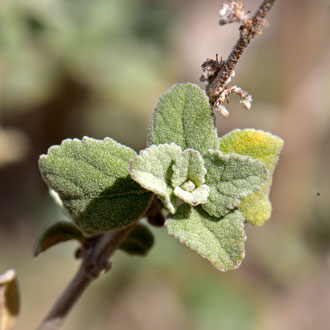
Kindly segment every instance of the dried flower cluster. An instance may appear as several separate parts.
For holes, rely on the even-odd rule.
[[[245,91],[241,88],[236,85],[233,86],[227,87],[223,89],[214,105],[214,109],[219,112],[219,113],[225,117],[229,117],[229,111],[227,110],[223,104],[226,100],[228,104],[229,102],[229,96],[230,94],[237,95],[240,97],[240,103],[244,106],[246,110],[250,110],[252,101],[252,96]]]
[[[254,16],[250,16],[250,11],[245,11],[242,0],[231,0],[224,3],[219,10],[220,19],[219,24],[222,25],[235,22],[241,24],[240,29],[240,37],[232,52],[226,61],[221,58],[219,62],[218,53],[215,60],[211,59],[207,59],[202,65],[202,75],[200,80],[206,83],[206,91],[210,99],[211,104],[214,106],[214,110],[219,112],[226,117],[230,114],[224,105],[225,102],[229,103],[229,95],[231,94],[240,96],[240,101],[247,110],[251,109],[252,96],[238,86],[228,86],[232,78],[235,74],[234,68],[244,50],[253,38],[262,33],[262,29],[267,26],[267,22],[264,18],[266,13],[272,5],[275,0],[265,0],[260,7]]]
[[[236,75],[234,69],[226,82],[224,87],[219,90],[218,97],[214,104],[214,110],[219,112],[222,116],[227,117],[229,116],[229,112],[224,105],[225,102],[229,104],[229,95],[231,94],[240,96],[240,104],[241,102],[248,111],[251,108],[252,96],[245,91],[241,88],[236,85],[232,86],[228,86],[232,78]],[[206,83],[207,87],[211,84],[217,76],[220,71],[226,63],[221,57],[220,62],[217,53],[216,55],[216,59],[207,59],[202,65],[202,70],[203,72],[200,80]]]
[[[240,0],[233,0],[227,2],[223,4],[219,11],[220,20],[218,24],[223,25],[234,22],[242,23],[246,25],[250,24],[251,18],[250,20],[249,12],[245,12],[242,1]]]
[[[216,54],[216,58],[215,60],[211,59],[207,59],[202,65],[202,76],[200,77],[200,81],[205,82],[207,86],[211,84],[217,76],[223,67],[225,63],[222,58],[219,60],[218,54]]]

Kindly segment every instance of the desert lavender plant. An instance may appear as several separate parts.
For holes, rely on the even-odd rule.
[[[33,254],[37,255],[55,244],[74,238],[81,243],[76,255],[83,260],[79,271],[39,327],[40,330],[58,328],[71,308],[91,281],[98,277],[101,271],[111,269],[109,258],[118,248],[134,255],[145,255],[153,244],[153,237],[147,226],[140,224],[139,220],[145,217],[153,225],[165,225],[169,233],[206,259],[219,270],[224,271],[238,268],[245,254],[244,245],[246,238],[244,227],[247,222],[259,226],[269,219],[271,212],[269,196],[273,173],[283,144],[282,139],[267,132],[251,129],[237,129],[219,138],[216,130],[214,110],[226,117],[230,114],[224,105],[230,94],[238,95],[245,108],[250,110],[252,97],[240,87],[229,85],[234,73],[234,67],[251,40],[258,35],[267,24],[264,18],[274,1],[264,0],[253,17],[246,12],[241,0],[233,0],[225,3],[220,10],[220,25],[235,22],[240,23],[240,37],[227,60],[209,59],[203,63],[201,81],[206,82],[206,94],[196,85],[188,83],[174,85],[161,96],[152,118],[148,133],[147,148],[138,153],[110,138],[99,140],[89,138],[64,140],[61,145],[50,147],[47,154],[40,157],[39,164],[42,177],[72,221],[56,223],[42,232],[35,245]]]

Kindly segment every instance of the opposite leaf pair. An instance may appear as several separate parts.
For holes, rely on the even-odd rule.
[[[244,246],[245,236],[243,222],[245,217],[247,221],[261,226],[269,217],[271,208],[268,196],[273,172],[283,143],[281,139],[268,133],[252,130],[236,130],[219,139],[216,132],[214,115],[204,92],[197,86],[190,84],[177,84],[161,96],[149,128],[148,147],[138,155],[131,149],[109,138],[102,141],[88,138],[81,140],[65,140],[62,145],[50,148],[47,155],[41,156],[39,164],[44,179],[49,186],[58,193],[65,209],[84,234],[91,235],[126,227],[144,215],[149,207],[154,193],[158,196],[170,213],[165,224],[169,232],[193,249],[210,260],[213,265],[222,270],[233,269],[239,265],[244,255]]]

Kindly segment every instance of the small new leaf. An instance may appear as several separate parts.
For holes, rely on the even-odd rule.
[[[210,189],[207,185],[203,185],[199,187],[198,187],[192,191],[191,192],[181,188],[182,187],[175,187],[174,194],[183,201],[193,206],[196,206],[200,204],[206,203],[207,199],[208,198]]]
[[[226,154],[236,153],[241,155],[248,156],[261,161],[265,164],[269,172],[269,178],[259,191],[248,197],[243,198],[239,208],[247,221],[255,225],[262,226],[264,222],[270,218],[271,212],[271,203],[269,199],[269,194],[272,182],[272,176],[279,158],[280,152],[283,146],[283,140],[277,136],[271,134],[260,130],[248,129],[241,130],[237,129],[232,131],[220,138],[220,151]]]
[[[264,164],[257,160],[253,160],[251,157],[235,154],[223,155],[220,151],[210,150],[204,156],[205,166],[207,170],[205,182],[210,188],[210,192],[208,200],[205,204],[202,204],[203,209],[212,216],[221,217],[225,215],[240,204],[242,198],[251,195],[259,189],[265,182],[268,176],[268,172]]]
[[[67,221],[62,221],[51,225],[43,231],[42,231],[37,239],[34,247],[33,248],[33,254],[35,257],[46,250],[53,246],[66,241],[71,240],[76,240],[81,243],[84,243],[85,237],[79,229],[73,224]]]
[[[174,193],[178,198],[191,205],[195,206],[206,202],[209,195],[209,187],[203,183],[205,182],[205,178],[206,170],[204,166],[204,161],[201,156],[199,152],[191,149],[187,149],[181,153],[173,166],[173,173],[171,181],[174,188],[175,186]]]
[[[20,306],[18,284],[17,285],[16,275],[14,270],[9,270],[3,274],[0,274],[0,330],[9,330],[14,323],[18,315]]]
[[[130,159],[137,154],[131,149],[109,138],[98,140],[86,137],[81,140],[75,139],[64,140],[60,146],[54,146],[49,149],[47,155],[42,155],[39,160],[39,165],[43,178],[50,188],[56,191],[61,199],[65,209],[85,235],[92,235],[112,230],[124,228],[144,214],[150,203],[152,195],[131,179],[128,170]]]
[[[173,172],[172,167],[181,152],[181,148],[173,143],[155,146],[154,145],[140,152],[140,154],[131,160],[129,170],[133,179],[146,189],[155,193],[165,206],[171,213],[175,213],[177,208],[176,197],[174,194],[174,189],[171,184],[171,180]]]
[[[175,214],[177,207],[177,197],[183,201],[194,206],[206,202],[209,192],[209,187],[204,184],[206,170],[204,166],[204,162],[198,151],[188,149],[182,152],[180,147],[174,143],[161,145],[154,145],[140,152],[140,154],[132,159],[130,169],[131,177],[143,187],[157,195],[169,212]]]
[[[167,227],[169,234],[173,235],[183,243],[206,259],[208,259],[218,270],[225,271],[238,268],[245,254],[244,247],[244,243],[246,239],[243,222],[244,218],[238,210],[233,211],[229,213],[224,217],[220,218],[215,218],[210,216],[199,207],[195,208],[186,204],[179,206],[176,215],[169,215],[165,225]]]
[[[199,151],[202,155],[209,149],[217,149],[219,144],[217,132],[215,126],[215,120],[213,112],[208,99],[204,92],[196,85],[188,83],[174,85],[161,96],[150,124],[148,138],[148,145],[168,144],[173,142],[179,146],[184,150],[189,148]]]
[[[119,246],[119,250],[120,249],[127,253],[131,255],[141,256],[145,256],[149,251],[153,245],[154,241],[154,237],[152,233],[147,226],[138,223],[128,235],[124,242]]]
[[[173,186],[179,186],[183,184],[188,180],[189,180],[198,186],[202,185],[205,181],[206,170],[204,166],[204,162],[199,152],[191,149],[187,149],[181,153],[173,166],[173,170],[172,183]]]

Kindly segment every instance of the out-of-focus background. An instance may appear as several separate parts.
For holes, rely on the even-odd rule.
[[[167,234],[165,229],[152,228],[157,242],[147,258],[128,257],[120,251],[115,255],[111,272],[103,276],[88,289],[63,326],[64,330],[110,329],[117,330],[293,330],[324,330],[330,327],[330,69],[330,6],[327,0],[277,0],[268,17],[270,27],[250,46],[237,67],[234,82],[251,93],[254,100],[252,110],[247,113],[235,98],[231,98],[229,118],[216,117],[220,136],[234,128],[256,128],[274,132],[286,141],[275,176],[272,190],[273,214],[271,220],[260,228],[247,225],[246,257],[239,270],[223,273],[217,271],[206,261]],[[88,136],[99,138],[109,136],[138,150],[144,148],[148,124],[160,94],[176,82],[190,81],[199,84],[200,66],[206,58],[214,58],[216,53],[226,58],[238,37],[238,25],[218,26],[218,11],[222,1],[176,0],[1,0],[0,9],[0,273],[13,267],[18,273],[22,299],[22,313],[14,328],[18,330],[34,329],[74,274],[78,264],[72,256],[76,247],[75,243],[64,243],[33,260],[31,249],[37,234],[44,226],[65,217],[50,197],[38,171],[37,159],[51,145],[58,144],[65,138]],[[254,12],[261,0],[244,0],[245,6]]]

